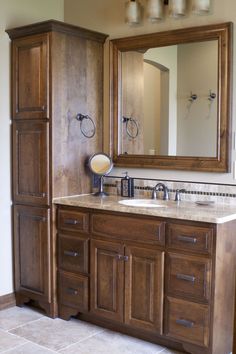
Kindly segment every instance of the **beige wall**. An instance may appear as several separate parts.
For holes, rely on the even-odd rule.
[[[229,21],[236,22],[236,0],[225,0],[224,2],[217,0],[213,1],[213,14],[206,16],[198,16],[191,14],[183,19],[177,20],[168,18],[161,23],[152,24],[145,19],[141,25],[136,27],[131,28],[124,23],[124,7],[125,1],[121,0],[101,0],[97,1],[93,0],[80,1],[76,0],[65,0],[65,21],[78,25],[86,27],[109,34],[111,38],[115,38],[140,34],[149,33],[166,30],[203,25],[211,24]],[[171,179],[197,181],[206,181],[218,183],[231,183],[236,184],[232,173],[227,174],[205,173],[178,171],[170,171],[139,169],[130,169],[130,174],[134,176],[150,178]],[[106,50],[106,65],[105,116],[106,125],[109,117],[108,93],[108,50]],[[234,104],[233,109],[233,130],[235,130],[236,122],[236,108]],[[234,101],[236,101],[236,69],[234,71]],[[232,150],[232,160],[236,160],[236,153]],[[115,174],[119,174],[125,169],[116,169]],[[234,35],[234,54],[236,46],[236,35]],[[108,146],[108,142],[106,138],[106,145]],[[143,5],[146,2],[142,0]],[[107,132],[106,137],[109,137]]]
[[[13,292],[12,261],[11,221],[11,204],[10,181],[10,91],[10,41],[7,34],[5,33],[5,29],[50,19],[64,20],[64,0],[0,0],[0,79],[0,120],[1,124],[0,133],[0,187],[0,223],[1,227],[0,238],[0,296]]]

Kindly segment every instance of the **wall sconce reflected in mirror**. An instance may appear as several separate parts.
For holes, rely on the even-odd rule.
[[[193,5],[192,9],[193,13],[198,14],[196,15],[201,15],[208,14],[210,12],[211,2],[210,0],[193,0]]]
[[[131,25],[134,25],[140,23],[141,19],[141,6],[138,0],[131,0],[127,2],[125,8],[125,22]]]

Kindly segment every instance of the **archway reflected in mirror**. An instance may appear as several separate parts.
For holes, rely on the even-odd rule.
[[[99,177],[99,187],[98,192],[95,193],[94,196],[102,196],[100,197],[108,196],[108,193],[104,192],[103,187],[103,178],[104,176],[109,174],[113,167],[113,164],[111,159],[107,154],[103,153],[96,153],[91,156],[88,163],[89,168],[93,174],[94,174]]]

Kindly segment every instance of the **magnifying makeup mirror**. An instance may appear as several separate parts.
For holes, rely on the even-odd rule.
[[[108,196],[108,195],[103,189],[103,178],[104,176],[109,174],[113,167],[113,164],[111,159],[107,154],[103,153],[98,153],[94,154],[90,157],[88,162],[88,166],[92,173],[98,176],[99,178],[99,187],[98,192],[95,193],[94,196],[99,196],[103,197],[104,196]]]

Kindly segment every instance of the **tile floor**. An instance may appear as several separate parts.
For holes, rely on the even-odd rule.
[[[0,311],[0,353],[19,354],[48,354],[52,353],[71,354],[116,354],[120,353],[125,354],[182,354],[167,349],[160,346],[131,337],[107,330],[103,328],[74,319],[67,321],[59,319],[54,320],[44,316],[36,311],[28,307],[19,308],[18,306],[12,308]]]

